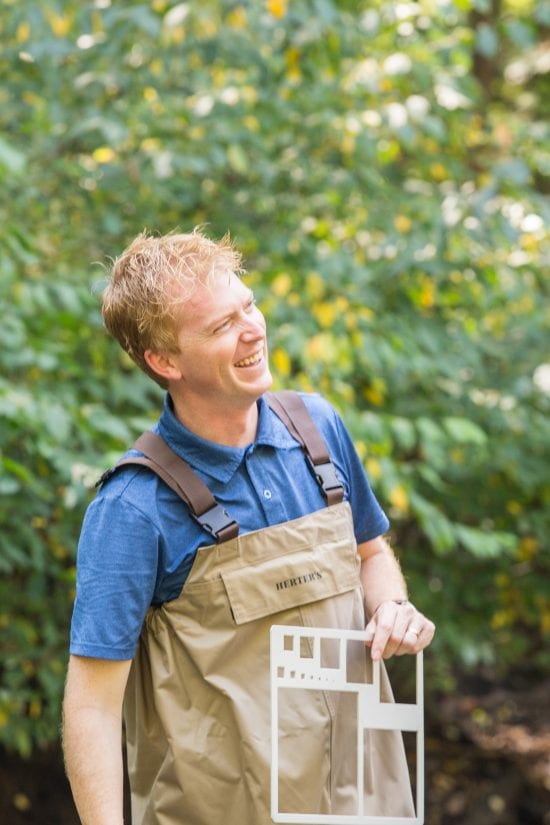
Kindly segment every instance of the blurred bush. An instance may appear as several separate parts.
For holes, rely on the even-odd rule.
[[[351,430],[376,491],[391,518],[393,533],[416,603],[440,625],[429,665],[431,687],[451,691],[461,674],[484,666],[502,677],[517,668],[546,670],[550,626],[547,541],[550,362],[548,347],[547,229],[550,162],[548,151],[548,3],[531,0],[426,0],[397,3],[355,0],[299,0],[171,2],[10,2],[1,3],[0,176],[4,194],[0,207],[0,355],[1,627],[0,742],[25,754],[57,737],[80,519],[96,478],[157,414],[162,396],[102,332],[97,293],[107,264],[143,227],[162,232],[203,223],[214,237],[229,229],[246,256],[250,280],[270,321],[271,353],[278,384],[322,392],[340,409]]]

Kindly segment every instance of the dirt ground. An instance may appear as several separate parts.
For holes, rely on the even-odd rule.
[[[550,825],[550,723],[548,709],[549,681],[523,691],[495,688],[478,695],[466,692],[458,696],[446,697],[433,704],[427,724],[426,749],[426,808],[425,825]],[[4,825],[79,825],[58,749],[36,754],[28,761],[0,750],[0,822]]]

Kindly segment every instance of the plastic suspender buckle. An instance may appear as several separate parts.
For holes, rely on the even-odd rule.
[[[343,491],[343,487],[336,473],[333,463],[330,461],[320,464],[315,464],[307,453],[306,458],[315,478],[325,494],[326,496],[332,491],[339,489]]]
[[[239,525],[220,504],[216,503],[214,506],[200,515],[192,514],[195,520],[208,532],[213,536],[216,542],[228,540],[237,536],[239,531]]]

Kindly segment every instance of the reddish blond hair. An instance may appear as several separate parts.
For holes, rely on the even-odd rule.
[[[177,334],[175,320],[178,309],[191,295],[199,283],[208,284],[215,275],[225,272],[242,273],[241,255],[234,247],[228,235],[216,242],[208,238],[196,227],[191,234],[172,233],[156,237],[141,233],[113,263],[109,283],[102,293],[102,313],[106,328],[139,367],[162,386],[166,387],[166,381],[153,371],[145,361],[144,354],[148,349],[159,352],[178,352]]]

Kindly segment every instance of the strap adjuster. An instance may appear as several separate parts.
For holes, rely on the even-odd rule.
[[[216,503],[212,508],[199,515],[191,513],[196,521],[208,532],[214,537],[217,542],[221,540],[225,541],[238,535],[239,529],[238,524],[220,504]],[[222,536],[225,531],[226,535]]]
[[[343,486],[338,477],[335,470],[334,464],[330,461],[320,464],[314,464],[310,457],[306,455],[307,461],[319,485],[325,493],[338,489],[343,490]]]

